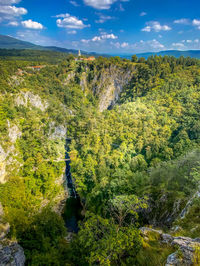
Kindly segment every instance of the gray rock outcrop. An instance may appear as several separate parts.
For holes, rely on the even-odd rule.
[[[8,119],[8,134],[10,139],[12,143],[15,143],[17,139],[17,138],[21,137],[22,133],[17,126],[18,125],[13,124],[15,125],[11,125]]]
[[[3,219],[3,208],[0,202],[0,266],[24,266],[25,264],[25,257],[24,252],[22,248],[17,242],[9,240],[5,238],[10,229],[10,228],[9,224],[4,222]]]
[[[111,107],[116,103],[119,98],[120,93],[121,93],[125,86],[129,83],[132,78],[132,74],[131,70],[127,70],[121,69],[115,66],[111,66],[106,72],[102,72],[100,76],[93,81],[92,88],[95,94],[100,96],[99,97],[100,101],[99,102],[99,109],[101,112]]]
[[[4,241],[0,241],[0,266],[21,266],[25,265],[25,257],[24,252],[21,246],[16,242],[11,241],[7,240],[2,240]]]
[[[148,238],[148,234],[151,232],[157,233],[159,236],[159,241],[170,246],[176,247],[178,250],[168,256],[167,261],[165,266],[172,266],[170,265],[176,266],[186,265],[185,266],[193,265],[193,261],[195,253],[195,250],[197,247],[200,248],[200,239],[198,238],[194,239],[187,237],[181,237],[183,236],[178,237],[174,237],[168,234],[164,234],[161,230],[157,230],[145,227],[141,227],[143,228],[140,228],[141,234],[146,238]]]
[[[42,101],[40,97],[39,96],[34,94],[30,92],[22,92],[16,97],[15,101],[17,105],[18,106],[22,105],[27,107],[28,105],[29,104],[41,110],[41,111],[45,111],[48,107],[48,103],[46,101]]]
[[[65,126],[61,125],[55,126],[55,122],[52,122],[50,125],[49,136],[50,134],[50,139],[65,139],[67,134],[67,128]]]

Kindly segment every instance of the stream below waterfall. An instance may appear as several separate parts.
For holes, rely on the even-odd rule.
[[[79,195],[77,194],[74,182],[71,173],[70,159],[69,152],[69,145],[71,140],[67,139],[66,142],[66,153],[65,157],[66,161],[66,171],[65,169],[66,182],[68,193],[68,197],[66,201],[65,207],[62,215],[66,225],[68,232],[77,233],[78,231],[78,221],[82,219],[81,210],[82,212],[82,207]]]

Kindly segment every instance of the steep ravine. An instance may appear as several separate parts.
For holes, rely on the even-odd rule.
[[[73,233],[77,233],[78,231],[78,222],[81,218],[81,212],[82,208],[79,196],[77,193],[71,173],[70,161],[69,150],[70,139],[66,139],[66,153],[65,157],[66,161],[66,170],[65,168],[66,184],[68,193],[68,197],[66,201],[65,207],[63,211],[63,215],[68,232]]]

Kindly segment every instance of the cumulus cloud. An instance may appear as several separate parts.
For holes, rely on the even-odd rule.
[[[196,19],[195,18],[192,22],[193,26],[198,27],[196,28],[200,30],[200,20]]]
[[[18,16],[27,14],[27,10],[25,8],[19,7],[20,8],[13,6],[9,6],[4,5],[0,6],[0,14],[11,16]]]
[[[142,29],[142,31],[147,32],[156,31],[154,32],[166,31],[170,31],[171,29],[172,28],[167,25],[161,25],[160,22],[156,21],[150,21],[152,22],[147,22],[146,24],[147,26]]]
[[[71,16],[71,15],[67,13],[68,14],[62,14],[55,16],[58,18],[56,22],[58,27],[70,29],[81,29],[91,26],[89,25],[85,25],[82,20],[81,20],[74,16]],[[61,18],[63,19],[60,19]]]
[[[181,19],[174,20],[174,23],[177,24],[189,25],[190,24],[190,20],[185,18],[181,18]]]
[[[110,39],[114,40],[118,38],[119,37],[115,35],[111,33],[112,34],[107,34],[105,33],[99,36],[95,36],[91,39],[82,39],[81,42],[85,44],[87,44],[91,42],[97,42],[104,41]]]
[[[130,46],[128,42],[122,42],[124,43],[116,42],[117,43],[111,42],[111,45],[113,45],[117,48],[119,49],[120,48],[124,48],[122,49],[129,48],[129,46]]]
[[[0,22],[8,21],[12,22],[12,21],[17,19],[17,17],[21,17],[23,15],[27,14],[27,10],[25,8],[21,7],[17,7],[12,4],[16,4],[20,2],[20,0],[0,0]],[[8,23],[8,25],[14,26],[12,24]]]
[[[20,0],[0,0],[0,5],[9,5],[16,4],[22,1]]]
[[[10,26],[14,26],[15,27],[19,25],[20,24],[16,21],[12,21],[7,24]]]
[[[109,9],[112,4],[118,0],[84,0],[84,3],[87,5],[97,9]]]
[[[95,42],[96,41],[100,41],[108,39],[117,39],[118,37],[113,34],[104,34],[100,36],[96,36],[91,39],[91,41]]]
[[[41,23],[33,21],[30,19],[28,20],[22,21],[21,23],[23,27],[30,29],[40,29],[40,30],[44,28],[44,27]]]
[[[110,9],[110,8],[112,4],[118,1],[119,0],[83,0],[86,5],[89,6],[90,6],[96,9],[103,10]],[[127,2],[130,0],[121,0],[121,2]]]

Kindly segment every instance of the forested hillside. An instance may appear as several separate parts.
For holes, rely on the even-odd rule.
[[[0,235],[4,230],[6,222],[10,224],[10,231],[6,238],[17,241],[24,249],[27,265],[165,265],[169,255],[176,252],[175,258],[182,266],[187,261],[194,265],[200,265],[199,245],[200,225],[199,212],[200,176],[200,61],[192,58],[159,56],[138,59],[134,56],[132,61],[117,57],[107,58],[98,57],[95,61],[75,61],[73,56],[60,53],[43,51],[8,51],[0,51],[0,201],[4,210],[0,228]],[[67,234],[65,215],[61,215],[63,203],[70,196],[66,188],[65,163],[66,138],[70,140],[69,153],[71,160],[71,172],[75,187],[81,203],[81,216],[78,233],[66,238]],[[191,248],[189,253],[176,241],[178,236],[191,238],[186,244]],[[170,235],[161,234],[160,231],[140,229],[144,227],[159,229]],[[66,205],[65,209],[70,212],[70,206]]]

